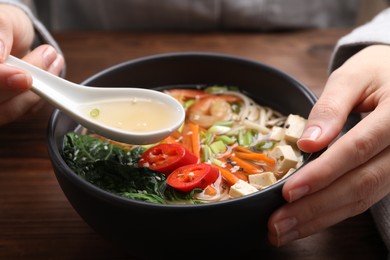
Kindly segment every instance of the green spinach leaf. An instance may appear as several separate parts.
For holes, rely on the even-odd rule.
[[[138,161],[145,149],[142,147],[137,147],[133,149],[126,149],[95,137],[87,135],[82,135],[72,132],[65,136],[62,155],[68,166],[77,174],[86,180],[102,189],[119,195],[128,198],[162,204],[168,201],[180,203],[199,203],[191,198],[197,190],[185,193],[175,190],[166,184],[166,176],[163,174],[150,169],[136,166]]]

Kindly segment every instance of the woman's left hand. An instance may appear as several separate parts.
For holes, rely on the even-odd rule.
[[[283,188],[283,196],[288,202],[273,213],[269,220],[269,241],[276,246],[281,246],[295,240],[309,236],[346,219],[364,212],[390,192],[390,81],[390,46],[380,45],[373,45],[362,50],[350,58],[338,69],[331,74],[327,82],[323,93],[311,111],[305,130],[297,145],[304,151],[309,152],[319,151],[329,145],[328,149],[318,158],[302,168],[295,174],[289,178]],[[351,111],[366,112],[371,112],[349,131],[336,140]]]

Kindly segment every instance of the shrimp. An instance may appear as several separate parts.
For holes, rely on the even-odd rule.
[[[190,99],[196,99],[196,100],[204,96],[209,95],[202,90],[190,89],[172,89],[170,90],[165,90],[164,92],[170,95],[175,98],[181,102],[184,102]]]
[[[199,125],[204,128],[209,128],[215,123],[219,121],[224,121],[232,119],[233,113],[230,103],[238,102],[242,100],[239,97],[231,95],[207,95],[200,98],[196,103],[189,107],[188,112],[187,110],[188,119],[192,122]]]

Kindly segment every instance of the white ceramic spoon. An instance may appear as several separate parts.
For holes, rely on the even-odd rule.
[[[132,144],[149,144],[157,142],[165,138],[182,125],[185,117],[185,112],[183,106],[174,98],[164,93],[150,89],[115,87],[92,87],[76,84],[49,73],[39,68],[10,55],[5,63],[22,69],[30,73],[33,79],[32,90],[50,103],[86,128],[98,134],[111,139]],[[130,101],[139,100],[148,100],[152,102],[158,102],[166,104],[168,108],[173,110],[174,119],[170,118],[169,125],[156,130],[140,132],[134,131],[128,131],[100,123],[93,117],[81,109],[87,104],[97,104],[107,102],[123,101],[127,99]],[[161,111],[156,111],[156,115],[161,115]],[[126,111],[117,111],[117,113],[126,113]]]

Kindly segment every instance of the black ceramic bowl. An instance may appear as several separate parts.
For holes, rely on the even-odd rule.
[[[232,200],[200,205],[160,205],[126,199],[104,191],[85,181],[70,170],[61,157],[60,152],[62,148],[63,136],[77,127],[77,123],[59,111],[55,111],[50,120],[48,135],[49,152],[57,179],[67,198],[83,219],[99,233],[105,237],[137,253],[144,255],[154,254],[161,255],[165,253],[169,255],[183,251],[183,257],[193,256],[198,254],[207,256],[204,250],[214,252],[219,256],[245,253],[260,250],[266,242],[267,220],[271,213],[285,202],[282,197],[281,190],[285,181],[281,181],[270,187],[255,194]],[[307,117],[316,99],[315,95],[300,83],[279,70],[257,62],[241,58],[218,54],[204,53],[174,53],[143,58],[126,62],[107,69],[87,79],[83,84],[94,86],[113,86],[154,88],[164,86],[215,84],[222,85],[237,86],[260,104],[269,106],[285,114],[292,113]],[[305,155],[305,164],[317,157],[319,153]]]

